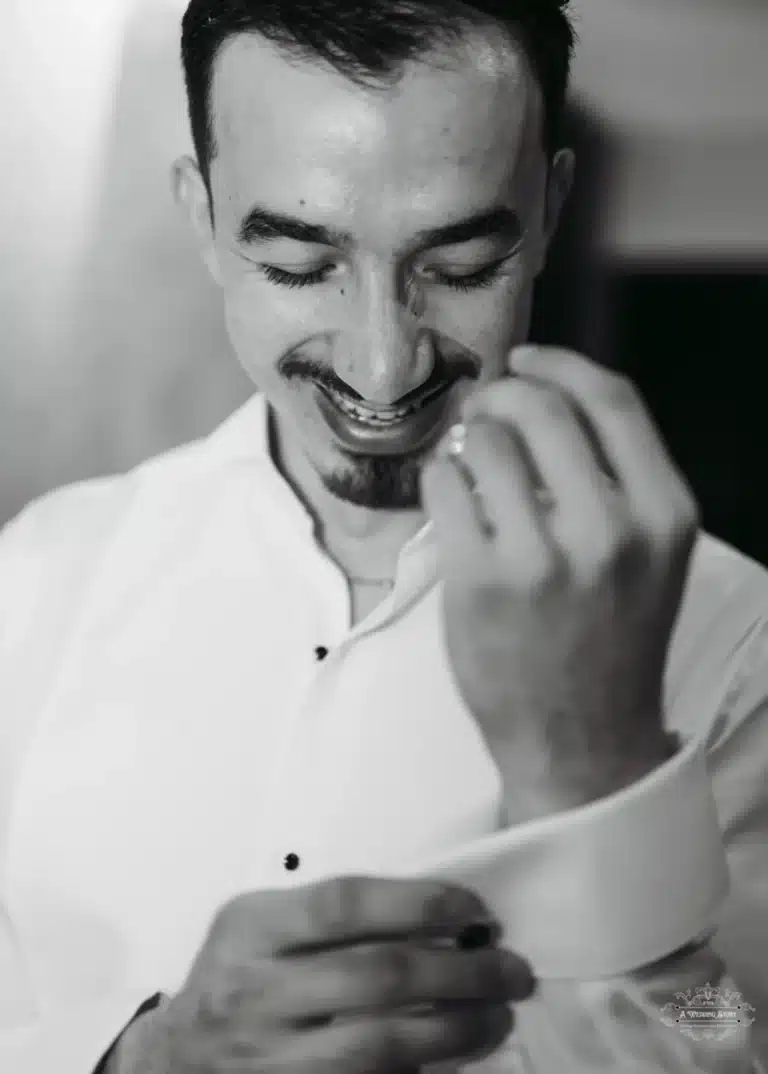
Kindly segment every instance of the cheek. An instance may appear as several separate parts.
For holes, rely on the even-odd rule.
[[[273,288],[264,281],[242,276],[227,279],[223,291],[225,321],[229,338],[236,353],[246,367],[267,364],[276,358],[287,341],[291,325],[295,326],[295,314],[290,316],[287,301],[280,301],[278,296],[272,294]]]
[[[525,341],[529,328],[533,285],[523,269],[496,283],[494,287],[474,292],[442,295],[432,305],[431,318],[440,335],[457,343],[471,352],[482,361],[483,367],[493,375],[493,371],[505,369],[507,353],[513,347]]]
[[[293,289],[275,286],[261,276],[249,273],[227,275],[223,289],[226,325],[231,342],[241,359],[260,360],[262,364],[276,361],[284,353],[311,339],[340,327],[339,312],[329,300],[327,292],[324,288]]]

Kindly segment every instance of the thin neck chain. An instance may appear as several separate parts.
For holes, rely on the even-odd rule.
[[[384,588],[394,588],[394,581],[389,579],[368,579],[349,576],[350,582],[356,585],[378,586]]]

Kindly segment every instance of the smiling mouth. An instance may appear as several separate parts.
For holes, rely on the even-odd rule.
[[[375,427],[385,428],[403,421],[417,413],[451,387],[453,382],[443,380],[430,387],[429,382],[404,398],[409,401],[396,407],[388,406],[373,406],[362,400],[353,399],[348,394],[320,384],[316,386],[346,415],[356,421]]]

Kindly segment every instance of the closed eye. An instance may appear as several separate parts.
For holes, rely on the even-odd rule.
[[[291,288],[297,288],[315,285],[325,282],[333,266],[326,265],[314,270],[302,273],[292,272],[269,265],[262,265],[261,269],[267,279],[274,284]]]
[[[491,287],[500,277],[503,266],[510,258],[510,254],[505,257],[475,272],[461,275],[451,274],[434,269],[425,274],[427,280],[457,291],[464,292]],[[290,288],[300,288],[319,285],[327,281],[335,266],[329,264],[304,272],[293,272],[263,263],[260,268],[266,278],[274,284]]]
[[[500,278],[502,268],[508,259],[508,256],[498,261],[486,266],[479,270],[470,274],[458,275],[445,273],[438,270],[431,270],[430,278],[439,284],[458,291],[465,292],[490,287]]]

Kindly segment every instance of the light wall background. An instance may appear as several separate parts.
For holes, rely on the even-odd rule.
[[[12,0],[10,34],[6,17],[0,66],[0,124],[6,148],[0,182],[0,520],[9,518],[31,497],[64,482],[125,469],[152,454],[209,431],[247,396],[248,386],[226,343],[216,293],[201,265],[170,192],[170,164],[176,155],[190,150],[177,54],[178,25],[184,4],[178,0]]]
[[[170,195],[169,166],[174,156],[190,150],[177,52],[183,0],[3,0],[0,45],[0,127],[4,156],[0,176],[0,524],[36,495],[65,482],[122,470],[163,449],[206,433],[246,398],[250,389],[226,342],[216,291],[206,277]],[[597,238],[607,258],[669,260],[694,257],[768,262],[768,67],[765,57],[768,6],[764,0],[575,0],[581,44],[575,68],[575,94],[601,122],[611,147],[610,181],[601,193]]]

